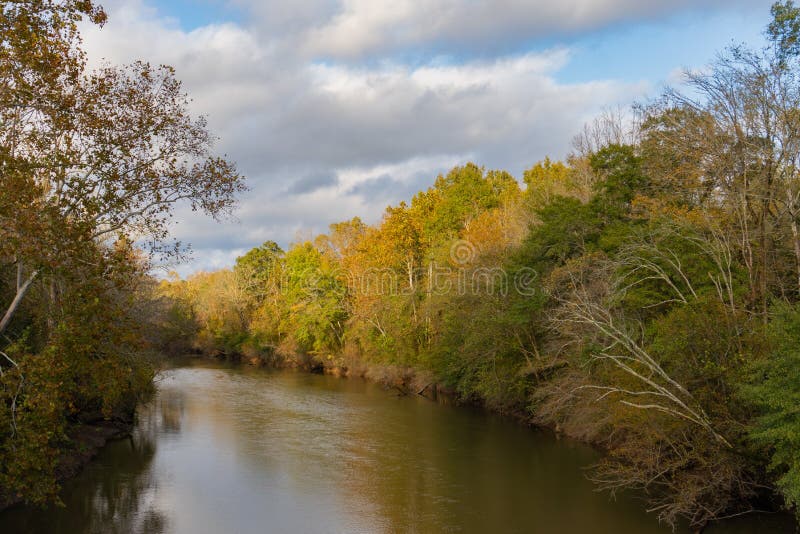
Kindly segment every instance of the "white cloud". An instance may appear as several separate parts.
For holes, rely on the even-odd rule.
[[[94,65],[103,57],[116,64],[140,59],[173,65],[193,100],[193,110],[208,116],[210,127],[220,139],[218,148],[239,164],[252,189],[242,200],[234,221],[218,224],[183,209],[176,215],[175,237],[193,245],[196,261],[181,271],[213,268],[231,262],[236,255],[270,238],[286,245],[298,234],[325,230],[328,224],[358,215],[371,222],[378,219],[388,202],[396,202],[431,184],[436,174],[469,159],[492,168],[505,168],[516,174],[546,155],[563,157],[575,132],[603,108],[628,103],[648,92],[648,84],[600,80],[583,83],[560,83],[555,76],[570,60],[570,49],[562,47],[536,52],[467,59],[453,64],[435,57],[411,66],[393,58],[359,63],[316,60],[314,53],[355,54],[392,46],[395,41],[422,43],[439,35],[451,38],[458,23],[466,34],[489,35],[501,27],[518,28],[513,19],[536,16],[536,25],[563,15],[570,19],[561,26],[578,28],[603,11],[595,3],[611,9],[645,9],[632,0],[602,2],[576,1],[566,4],[505,1],[488,12],[481,2],[468,2],[457,9],[454,0],[426,2],[424,10],[411,1],[345,1],[342,10],[330,6],[314,11],[320,2],[284,3],[288,10],[283,22],[262,22],[276,3],[252,5],[254,19],[242,24],[218,24],[185,31],[140,0],[106,2],[110,18],[104,29],[86,27],[85,44]]]
[[[698,9],[723,6],[763,4],[765,8],[770,4],[765,0],[507,0],[481,1],[457,0],[340,0],[337,13],[317,25],[306,30],[302,42],[310,54],[340,58],[355,58],[416,46],[429,46],[446,50],[467,48],[475,51],[507,47],[518,41],[584,31],[623,21],[651,18],[686,8]]]

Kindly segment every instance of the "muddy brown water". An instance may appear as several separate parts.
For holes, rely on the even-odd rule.
[[[133,438],[110,443],[78,477],[66,483],[62,495],[65,506],[43,510],[19,507],[0,513],[0,533],[316,533],[447,532],[470,533],[668,533],[672,531],[644,511],[644,504],[632,497],[614,499],[596,491],[586,477],[586,467],[598,458],[596,450],[479,410],[442,405],[416,396],[400,397],[372,382],[288,371],[278,371],[197,362],[162,373],[156,398],[141,409]],[[708,533],[794,532],[790,517],[770,515],[744,518],[715,525]]]

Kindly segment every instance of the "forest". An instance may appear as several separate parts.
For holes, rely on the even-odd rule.
[[[185,95],[171,70],[142,63],[87,74],[75,21],[85,16],[102,25],[104,12],[87,1],[5,3],[0,24],[3,33],[0,149],[3,185],[0,189],[0,293],[4,307],[0,361],[0,496],[42,503],[56,496],[60,453],[75,446],[78,429],[99,420],[127,419],[148,393],[159,355],[197,353],[261,365],[288,366],[377,380],[412,393],[446,394],[595,445],[606,453],[588,475],[600,489],[645,494],[649,510],[671,526],[684,522],[698,528],[711,521],[759,510],[797,509],[800,499],[800,9],[790,1],[774,3],[764,49],[735,45],[719,53],[706,70],[686,73],[687,84],[624,113],[609,112],[583,128],[563,162],[544,158],[520,177],[467,162],[441,175],[409,201],[390,206],[375,225],[355,218],[330,225],[327,233],[283,247],[269,240],[238,258],[233,268],[159,280],[150,271],[153,258],[180,255],[180,246],[168,246],[167,224],[173,204],[184,200],[216,217],[228,211],[245,185],[233,164],[214,155],[205,122],[188,114]]]

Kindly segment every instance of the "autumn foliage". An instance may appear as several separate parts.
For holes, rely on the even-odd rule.
[[[282,248],[270,240],[239,258],[233,268],[156,282],[147,274],[148,258],[180,251],[165,244],[172,206],[181,201],[215,216],[226,213],[243,184],[232,163],[214,155],[205,122],[188,114],[186,98],[171,69],[142,63],[87,72],[75,23],[84,16],[101,25],[106,15],[90,2],[32,0],[2,5],[0,57],[0,172],[0,296],[5,307],[0,325],[0,497],[42,502],[55,496],[60,456],[74,446],[80,425],[129,417],[153,377],[146,351],[201,352],[227,358],[376,377],[413,392],[444,392],[605,447],[607,454],[589,475],[609,491],[637,489],[662,521],[699,528],[716,519],[762,508],[797,507],[800,496],[799,420],[800,264],[800,11],[789,1],[774,4],[765,49],[729,48],[704,71],[687,73],[688,92],[669,90],[651,104],[635,108],[632,119],[610,113],[584,128],[566,161],[541,160],[517,178],[470,163],[453,168],[407,202],[387,207],[381,220],[371,225],[357,218],[330,225],[329,233]]]
[[[88,71],[76,24],[83,19],[102,25],[106,17],[102,9],[89,1],[28,1],[3,2],[0,16],[0,302],[0,499],[0,506],[20,500],[39,503],[55,499],[59,477],[67,473],[70,456],[81,448],[81,429],[86,425],[125,425],[131,421],[136,404],[150,391],[153,369],[147,356],[155,340],[147,320],[157,302],[149,299],[153,283],[147,273],[152,257],[174,255],[181,249],[166,242],[168,219],[177,201],[216,216],[228,210],[243,184],[232,163],[214,155],[204,120],[191,117],[187,110],[187,98],[171,69],[138,62],[128,66],[106,66],[96,71]]]
[[[696,528],[721,517],[798,503],[798,414],[797,355],[800,291],[800,173],[800,63],[797,45],[800,11],[790,2],[775,4],[764,50],[730,47],[704,72],[687,73],[688,94],[670,90],[651,104],[634,109],[635,120],[611,113],[584,128],[566,162],[545,159],[523,173],[524,188],[507,172],[487,170],[471,163],[454,168],[408,202],[388,207],[380,221],[370,226],[357,219],[331,225],[329,233],[282,250],[271,241],[240,258],[235,268],[164,283],[161,289],[194,318],[200,331],[186,343],[221,356],[376,376],[417,391],[444,391],[602,446],[609,452],[590,474],[600,487],[613,491],[635,489],[647,496],[652,511],[671,525],[685,522]]]

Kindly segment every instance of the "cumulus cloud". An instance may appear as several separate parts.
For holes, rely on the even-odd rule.
[[[110,18],[105,28],[85,27],[85,43],[91,62],[126,63],[138,58],[173,65],[193,100],[193,111],[207,116],[212,131],[219,137],[218,149],[236,161],[251,186],[236,213],[236,219],[219,225],[185,209],[176,215],[175,237],[193,245],[195,261],[181,272],[227,265],[240,253],[270,238],[284,245],[297,238],[325,230],[330,223],[357,215],[371,222],[378,219],[385,208],[428,186],[439,172],[471,160],[488,167],[505,169],[517,174],[545,155],[563,157],[573,134],[603,108],[628,103],[650,90],[648,84],[601,80],[578,83],[559,83],[557,73],[571,60],[568,46],[496,55],[468,55],[457,61],[429,54],[410,64],[391,54],[359,62],[354,57],[440,42],[478,43],[497,38],[500,33],[519,36],[591,27],[634,16],[652,16],[673,3],[636,0],[505,1],[500,2],[380,0],[278,0],[271,2],[232,0],[250,15],[240,23],[213,24],[187,31],[142,0],[105,1]]]

